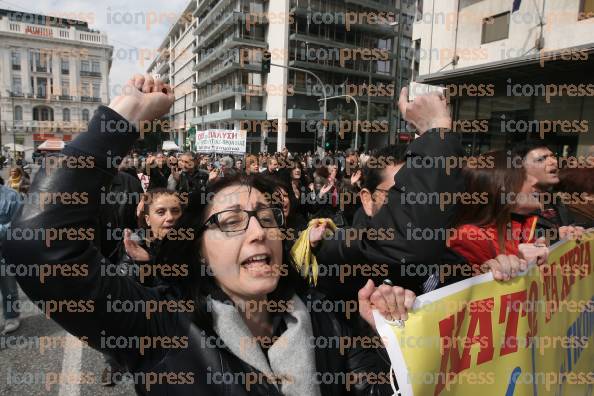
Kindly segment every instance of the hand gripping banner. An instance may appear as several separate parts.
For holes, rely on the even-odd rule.
[[[385,342],[402,396],[481,396],[594,395],[594,349],[592,337],[594,330],[594,277],[592,265],[594,254],[594,231],[590,230],[581,241],[563,241],[551,246],[547,263],[539,267],[533,265],[524,273],[508,282],[495,282],[491,273],[480,275],[417,297],[414,308],[402,329],[388,323],[375,311],[374,315],[378,330]]]

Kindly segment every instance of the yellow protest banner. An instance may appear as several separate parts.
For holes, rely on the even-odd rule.
[[[401,394],[408,396],[479,396],[593,395],[594,379],[594,349],[592,337],[594,330],[594,277],[592,265],[594,254],[594,231],[590,231],[581,241],[563,241],[551,247],[547,264],[538,267],[533,265],[523,274],[507,282],[494,281],[492,275],[488,273],[447,286],[418,297],[413,310],[402,329],[387,322],[374,311],[378,331],[386,344]]]

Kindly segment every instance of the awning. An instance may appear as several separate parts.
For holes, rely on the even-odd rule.
[[[31,147],[26,147],[20,144],[9,143],[2,146],[8,151],[12,151],[23,152],[33,150],[33,148]]]
[[[162,146],[162,150],[167,151],[179,151],[181,150],[179,146],[173,141],[164,141]]]
[[[41,144],[37,147],[37,150],[44,151],[62,151],[65,146],[65,145],[64,141],[60,140],[47,140]]]
[[[488,81],[492,83],[499,82],[504,82],[510,79],[514,81],[530,79],[537,79],[541,81],[554,80],[578,80],[591,78],[591,72],[594,61],[594,43],[547,52],[532,54],[473,66],[418,76],[416,82],[436,85],[461,82]],[[589,54],[585,60],[564,60],[568,52],[574,54],[580,52]]]

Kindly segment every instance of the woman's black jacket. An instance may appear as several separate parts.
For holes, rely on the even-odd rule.
[[[8,262],[34,267],[45,263],[65,270],[56,272],[56,276],[46,277],[43,284],[33,270],[18,279],[22,288],[32,300],[45,307],[51,318],[73,335],[80,337],[92,347],[112,355],[127,366],[136,377],[136,389],[139,394],[154,395],[279,395],[277,388],[265,381],[251,386],[249,393],[241,379],[247,373],[257,373],[256,369],[243,362],[222,345],[217,336],[206,335],[191,313],[186,312],[191,305],[179,300],[179,293],[173,288],[163,285],[147,288],[131,277],[109,276],[102,272],[102,266],[109,264],[94,245],[91,234],[97,226],[101,187],[108,184],[116,171],[111,162],[113,156],[124,157],[139,135],[120,115],[106,107],[100,107],[89,124],[88,132],[81,134],[63,151],[63,155],[71,157],[93,157],[94,167],[69,168],[67,162],[50,172],[41,169],[32,187],[31,193],[54,193],[55,200],[41,206],[30,203],[20,208],[11,227],[58,230],[50,235],[61,234],[57,239],[7,241],[3,250]],[[316,371],[335,373],[333,381],[319,385],[323,396],[348,394],[365,395],[392,395],[389,384],[377,384],[377,373],[388,371],[388,365],[379,353],[383,350],[361,347],[361,342],[341,353],[338,346],[328,342],[331,347],[315,349]],[[313,336],[327,340],[350,336],[350,330],[328,312],[311,312]],[[75,264],[87,267],[87,272],[65,272],[66,267]],[[137,345],[141,337],[148,337],[154,347],[140,349]],[[155,307],[160,302],[168,302],[168,306],[150,314],[143,307]],[[356,384],[346,391],[346,372],[357,378]],[[133,301],[135,308],[128,313],[117,301]],[[321,297],[311,290],[303,299],[317,300]],[[109,348],[117,338],[120,347]],[[155,337],[169,337],[170,346],[163,340]],[[187,347],[183,347],[183,337],[187,337]]]

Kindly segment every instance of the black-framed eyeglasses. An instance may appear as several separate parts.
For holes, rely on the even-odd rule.
[[[234,233],[243,232],[248,228],[251,217],[256,217],[259,223],[262,228],[278,228],[284,225],[284,216],[281,208],[273,207],[267,207],[251,211],[240,209],[227,210],[216,213],[209,217],[203,225],[203,229],[215,225],[223,232]]]

